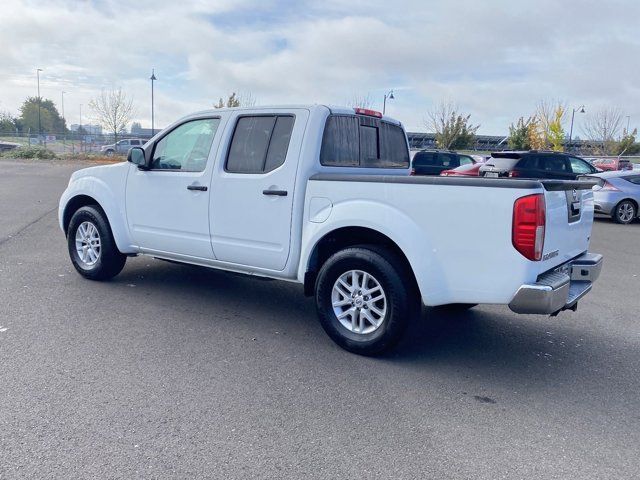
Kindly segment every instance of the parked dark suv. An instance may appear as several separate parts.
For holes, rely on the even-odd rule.
[[[489,160],[480,168],[479,173],[480,177],[513,177],[555,179],[575,179],[580,175],[596,173],[597,169],[586,161],[578,157],[559,152],[531,150],[533,151],[516,151],[494,152]]]
[[[416,153],[412,162],[412,175],[440,175],[441,172],[455,168],[461,165],[472,164],[477,163],[471,156],[455,153],[457,152],[442,150],[423,150]]]

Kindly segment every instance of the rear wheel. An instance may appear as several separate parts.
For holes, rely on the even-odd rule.
[[[316,285],[316,305],[320,323],[329,336],[341,347],[354,353],[369,355],[380,353],[394,346],[417,311],[419,304],[411,273],[407,271],[403,264],[393,253],[375,246],[363,246],[344,249],[331,256],[321,268]]]
[[[615,222],[621,224],[629,224],[636,218],[637,214],[637,207],[632,201],[628,200],[624,200],[615,207],[612,217]]]
[[[76,211],[71,219],[67,234],[68,249],[71,260],[76,270],[86,278],[94,280],[105,280],[116,276],[124,267],[127,257],[118,250],[105,214],[98,206],[85,206]]]
[[[112,150],[107,150],[106,152],[106,156],[111,157],[113,156],[115,152]]]

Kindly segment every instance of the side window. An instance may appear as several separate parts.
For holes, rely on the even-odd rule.
[[[409,154],[405,134],[401,127],[372,117],[351,115],[330,115],[327,120],[324,131],[320,157],[321,164],[325,166],[339,166],[389,168],[407,168],[409,164]],[[414,163],[420,161],[420,152],[414,159]]]
[[[468,156],[464,155],[459,155],[458,157],[460,161],[460,165],[464,165],[473,164],[474,162],[472,158]]]
[[[573,173],[580,174],[594,173],[595,169],[583,160],[576,157],[570,157],[571,168]]]
[[[118,142],[118,146],[120,146],[125,147],[129,145],[129,140],[122,140]]]
[[[568,170],[566,159],[562,156],[549,155],[539,158],[539,164],[541,164],[543,170],[551,172],[567,172]]]
[[[192,120],[179,126],[163,137],[155,145],[150,169],[159,170],[174,170],[194,172],[200,172],[204,170],[214,137],[220,122],[218,118]]]
[[[138,140],[131,140],[130,143],[132,146],[138,146],[140,145],[140,141]]]
[[[623,178],[627,179],[626,180],[637,185],[640,185],[640,176],[628,176]]]
[[[232,173],[256,173],[260,174],[268,172],[277,168],[284,163],[294,123],[294,116],[246,116],[238,119],[233,136],[226,163],[226,171]]]
[[[424,166],[432,166],[436,164],[436,154],[428,152],[418,152],[415,156],[413,160],[413,165],[421,167]]]
[[[456,155],[451,154],[439,153],[437,162],[438,166],[449,168],[454,168],[458,166]]]

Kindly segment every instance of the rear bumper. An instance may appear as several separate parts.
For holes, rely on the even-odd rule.
[[[527,314],[553,314],[566,309],[575,309],[577,302],[591,290],[593,284],[599,276],[602,267],[603,255],[587,252],[547,273],[540,275],[535,283],[522,285],[518,290],[509,305],[510,309],[516,313]]]

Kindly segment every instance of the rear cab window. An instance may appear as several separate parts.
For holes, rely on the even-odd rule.
[[[324,129],[320,157],[320,162],[323,166],[409,169],[409,152],[405,134],[401,127],[378,118],[360,115],[343,115],[337,114],[328,116]]]

